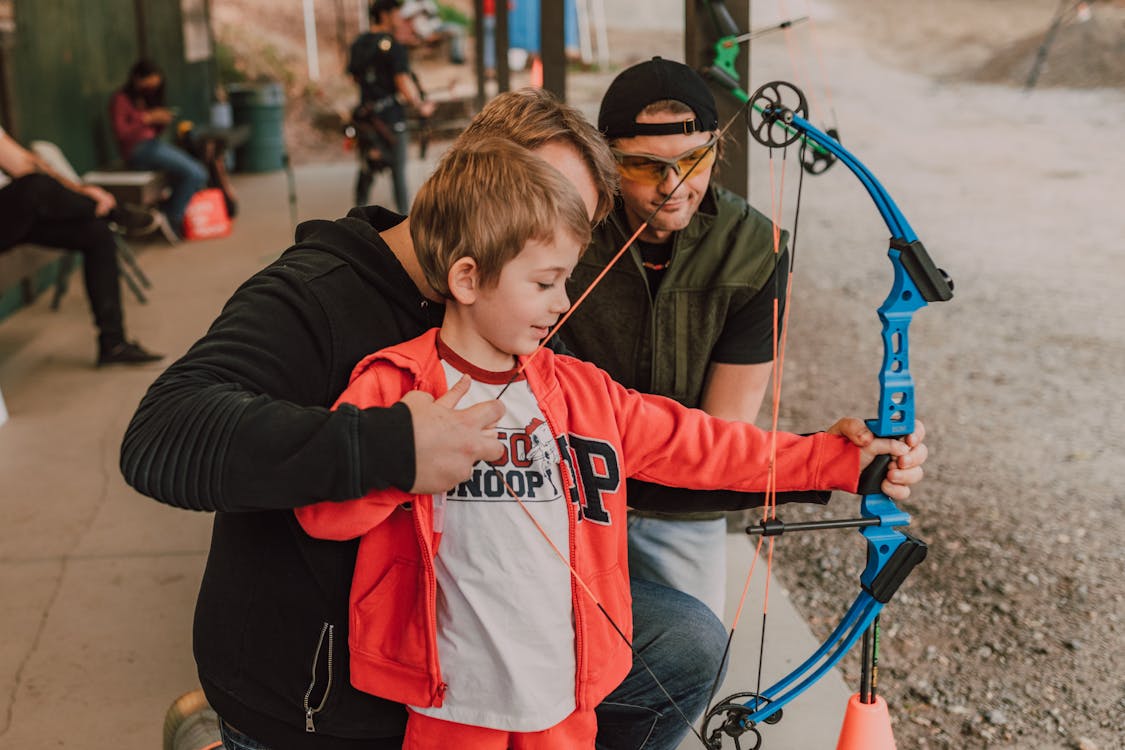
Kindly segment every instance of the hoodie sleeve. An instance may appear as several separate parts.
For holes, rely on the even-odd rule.
[[[341,541],[360,537],[384,521],[399,504],[414,497],[406,493],[392,488],[372,491],[359,498],[337,502],[328,500],[296,508],[294,512],[302,528],[311,536],[322,539]],[[405,373],[384,360],[369,358],[358,365],[352,382],[340,397],[334,409],[351,409],[385,405],[396,401],[413,386]]]
[[[205,336],[157,379],[144,396],[127,429],[122,443],[120,467],[127,482],[139,492],[176,507],[206,511],[243,511],[293,508],[319,500],[357,498],[372,489],[394,485],[409,488],[414,476],[413,434],[409,410],[403,405],[365,409],[347,406],[331,412],[334,369],[329,319],[306,284],[278,263],[259,273],[237,290]]]
[[[771,449],[776,439],[776,491],[833,490],[855,492],[859,471],[859,449],[843,437],[821,433],[805,436],[781,432],[774,436],[750,423],[726,421],[686,407],[670,399],[625,389],[592,365],[571,360],[572,366],[589,368],[583,386],[606,393],[624,453],[623,461],[627,477],[667,486],[684,486],[692,489],[761,492],[769,490]],[[578,396],[588,403],[596,403],[594,391]],[[690,511],[698,508],[685,505],[680,510]]]

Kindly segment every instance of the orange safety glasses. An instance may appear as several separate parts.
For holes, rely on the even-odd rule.
[[[717,134],[706,143],[671,158],[652,154],[634,153],[611,149],[622,177],[629,180],[651,185],[657,185],[665,180],[669,170],[674,171],[677,177],[681,177],[690,170],[692,174],[697,174],[713,165],[716,157],[716,145],[718,138]]]

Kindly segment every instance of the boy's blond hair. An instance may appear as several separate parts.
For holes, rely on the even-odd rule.
[[[458,146],[470,143],[482,138],[503,137],[527,149],[534,150],[549,143],[561,141],[573,146],[589,170],[597,192],[597,200],[593,220],[596,226],[612,211],[619,184],[619,175],[615,161],[607,143],[595,126],[578,110],[560,101],[551,93],[539,88],[524,88],[499,94],[486,104],[455,142]]]
[[[575,186],[557,170],[525,148],[506,139],[480,137],[468,142],[458,140],[442,158],[437,167],[418,192],[411,211],[410,229],[415,251],[427,283],[443,297],[449,298],[448,273],[456,261],[467,256],[477,263],[481,285],[495,285],[504,266],[524,248],[528,241],[552,241],[560,232],[579,245],[583,252],[590,241],[591,229],[585,205]]]

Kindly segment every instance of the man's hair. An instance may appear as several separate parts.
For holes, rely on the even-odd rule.
[[[574,147],[591,173],[597,193],[593,224],[600,223],[612,209],[619,183],[619,177],[615,162],[607,144],[601,134],[580,111],[560,101],[547,91],[536,88],[525,88],[500,94],[488,102],[458,138],[455,145],[464,145],[482,138],[503,137],[531,151],[554,141],[562,141]]]
[[[410,230],[419,264],[429,285],[442,296],[449,298],[448,274],[455,262],[467,256],[477,263],[481,285],[495,285],[505,264],[518,255],[530,240],[549,242],[560,232],[575,241],[584,251],[590,240],[591,230],[585,205],[575,186],[558,171],[524,147],[501,137],[458,140],[442,158],[433,173],[419,189],[411,210]]]
[[[380,23],[383,15],[401,7],[403,0],[373,0],[369,3],[368,10],[369,21],[374,24]]]

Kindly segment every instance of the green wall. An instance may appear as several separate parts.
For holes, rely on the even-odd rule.
[[[16,33],[6,56],[16,134],[25,145],[36,138],[57,142],[80,173],[94,168],[119,165],[119,158],[108,121],[108,102],[112,92],[121,86],[144,44],[148,54],[166,72],[168,104],[180,107],[180,117],[200,122],[208,121],[214,78],[214,59],[193,63],[185,63],[180,0],[15,0]],[[138,28],[137,17],[144,18],[144,29]]]

